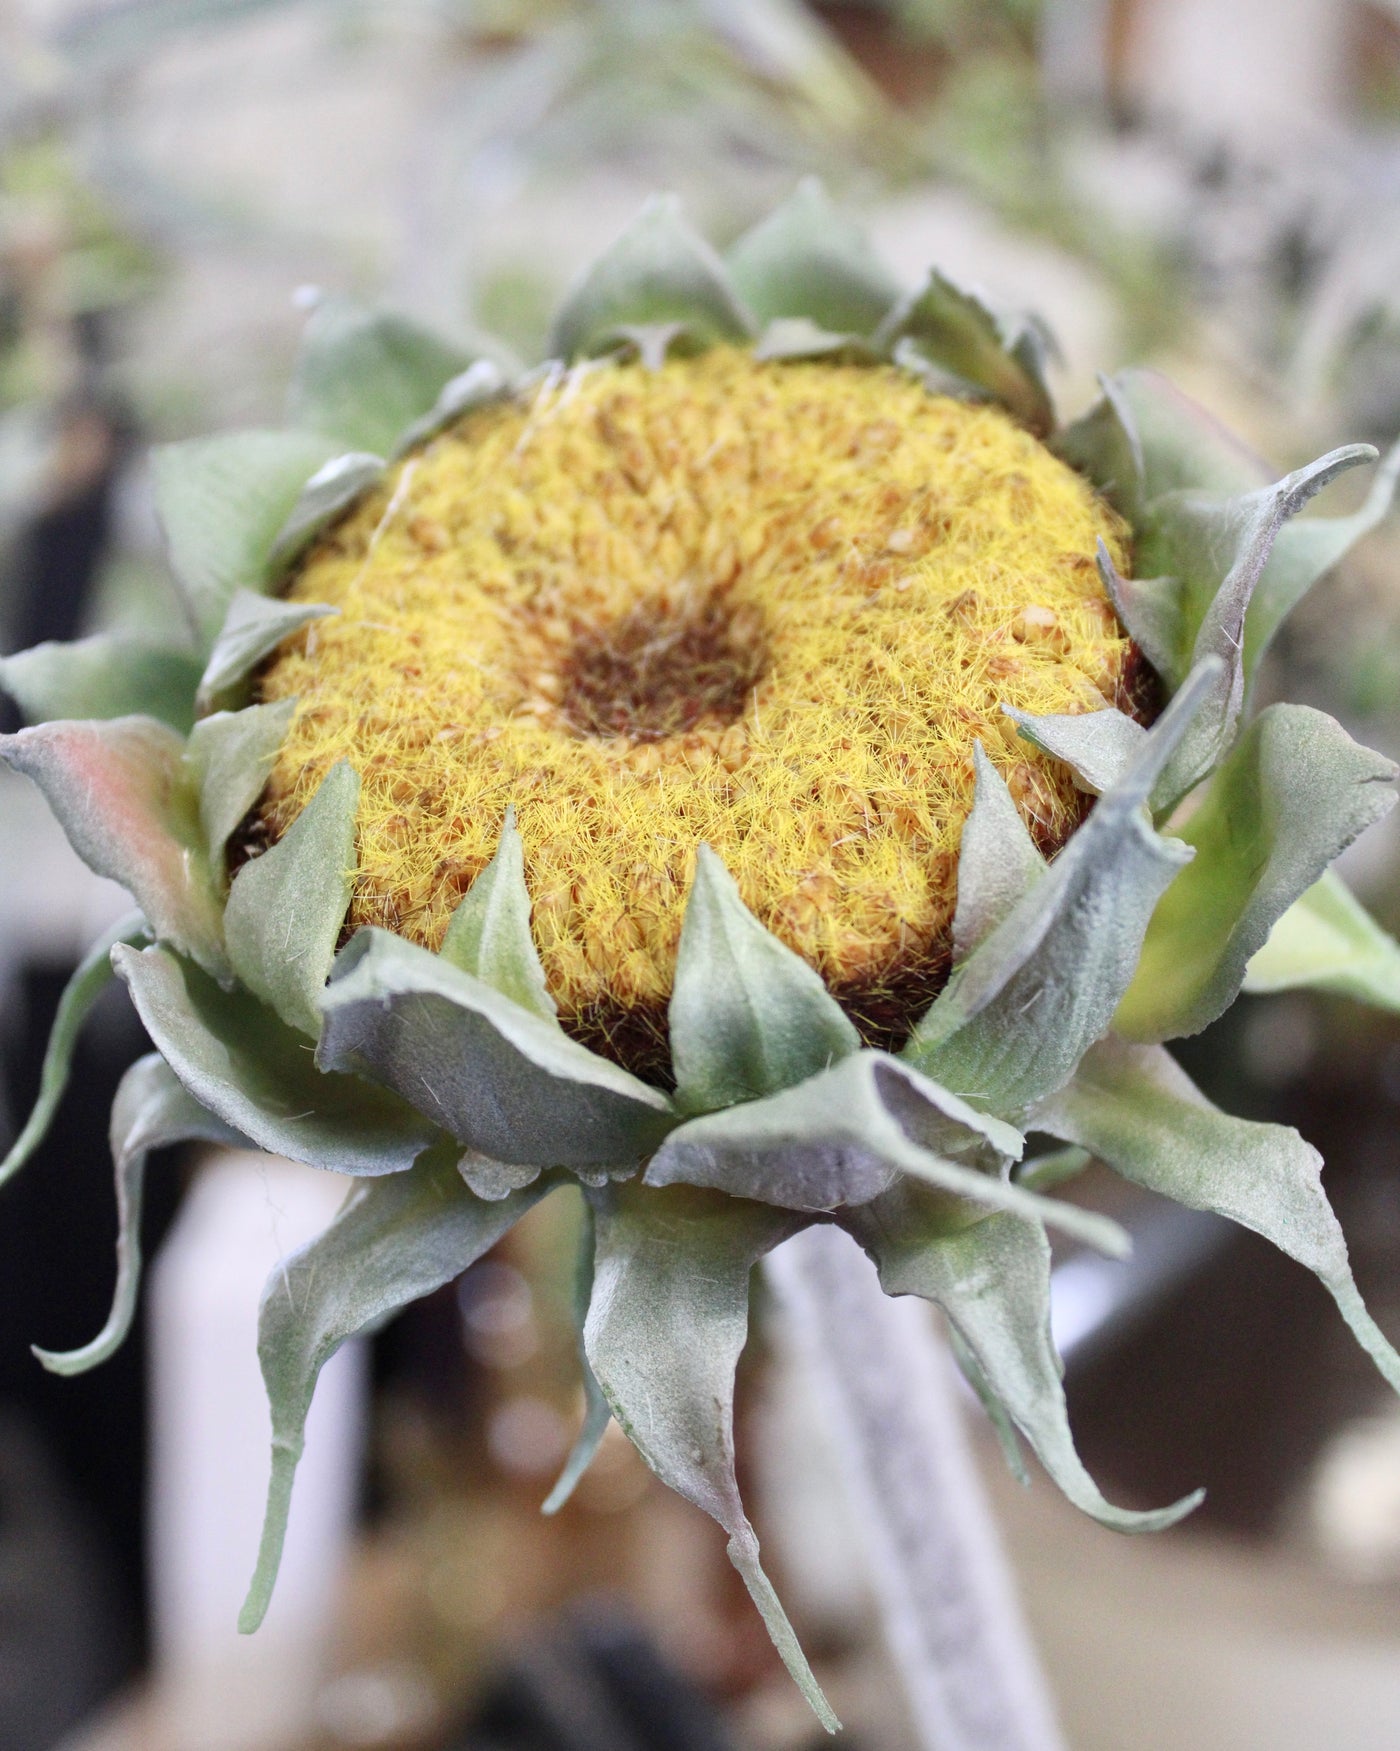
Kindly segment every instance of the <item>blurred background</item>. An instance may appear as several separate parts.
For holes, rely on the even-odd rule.
[[[173,610],[143,459],[150,442],[278,419],[307,286],[383,299],[451,331],[491,330],[528,355],[562,286],[662,186],[721,244],[815,171],[911,285],[931,262],[1049,320],[1062,413],[1088,404],[1097,370],[1150,361],[1208,404],[1282,471],[1340,441],[1400,435],[1400,4],[1395,0],[67,0],[0,2],[0,652],[106,627],[159,625]],[[579,1417],[568,1284],[578,1210],[557,1196],[463,1279],[336,1360],[316,1405],[282,1590],[268,1627],[250,1643],[231,1632],[260,1517],[267,1435],[252,1339],[259,1288],[274,1259],[329,1219],[339,1191],[283,1164],[170,1155],[153,1172],[145,1235],[155,1258],[138,1334],[111,1364],[76,1381],[46,1376],[27,1347],[82,1343],[106,1316],[114,1222],[105,1129],[112,1090],[143,1038],[120,990],[87,1028],[70,1097],[43,1153],[0,1197],[0,1751],[333,1751],[691,1751],[805,1751],[822,1739],[769,1648],[713,1526],[654,1482],[614,1429],[575,1501],[552,1522],[537,1513]],[[1169,1537],[1126,1541],[1077,1516],[1042,1478],[1020,1491],[974,1410],[970,1428],[1069,1742],[1078,1751],[1379,1751],[1400,1744],[1400,1412],[1310,1277],[1248,1234],[1090,1177],[1084,1191],[1134,1231],[1130,1265],[1065,1254],[1056,1275],[1056,1321],[1080,1451],[1110,1497],[1146,1506],[1205,1484],[1206,1506]],[[1322,1151],[1363,1294],[1391,1337],[1400,1336],[1400,1018],[1319,997],[1247,998],[1181,1055],[1206,1091],[1236,1112],[1296,1124]],[[803,1372],[764,1324],[740,1378],[741,1475],[780,1585],[857,1751],[904,1751],[915,1743],[874,1626],[861,1559]],[[36,791],[0,773],[0,1143],[29,1108],[57,995],[81,950],[125,905],[69,855]],[[1271,690],[1326,708],[1369,745],[1400,755],[1400,519],[1373,535],[1297,614],[1272,659]],[[1382,825],[1346,857],[1347,880],[1384,923],[1400,927],[1400,831]]]

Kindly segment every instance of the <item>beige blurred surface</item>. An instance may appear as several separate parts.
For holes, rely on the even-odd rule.
[[[1041,1476],[1025,1491],[1008,1477],[989,1442],[978,1439],[980,1459],[1072,1751],[1391,1751],[1400,1736],[1400,1587],[1343,1583],[1296,1557],[1177,1532],[1161,1537],[1128,1538],[1103,1530],[1067,1506]],[[832,1673],[832,1691],[851,1728],[875,1751],[904,1751],[884,1689],[890,1680],[875,1662]],[[157,1697],[130,1698],[66,1746],[63,1751],[199,1751],[170,1742]],[[741,1712],[743,1740],[752,1751],[783,1751],[809,1742],[804,1710],[777,1678],[750,1695]],[[409,1580],[406,1553],[383,1550],[362,1560],[350,1612],[374,1609]],[[384,1747],[431,1745],[432,1738],[400,1733],[358,1741]],[[354,1742],[330,1732],[314,1744],[319,1751]],[[398,1670],[385,1649],[373,1668],[381,1675]]]

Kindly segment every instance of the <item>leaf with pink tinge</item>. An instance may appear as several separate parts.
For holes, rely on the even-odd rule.
[[[0,739],[0,757],[39,785],[77,854],[97,873],[121,883],[132,894],[157,935],[221,979],[229,976],[222,931],[222,902],[204,843],[197,788],[184,760],[184,742],[171,728],[150,718],[136,716],[106,720],[48,722]]]

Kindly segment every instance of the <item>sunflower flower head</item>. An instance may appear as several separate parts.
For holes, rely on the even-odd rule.
[[[1301,593],[1389,510],[1400,454],[1349,517],[1295,515],[1369,447],[1346,447],[1279,479],[1152,373],[1122,372],[1080,420],[1058,427],[1044,382],[1042,333],[938,273],[906,294],[811,183],[720,258],[659,200],[574,287],[537,371],[389,315],[326,299],[311,317],[285,426],[165,447],[152,457],[158,500],[190,624],[184,640],[102,637],[4,658],[0,678],[30,722],[0,752],[41,786],[79,854],[130,889],[139,909],[92,949],[60,1006],[38,1106],[0,1171],[15,1172],[52,1119],[82,1020],[113,971],[126,983],[155,1048],[121,1083],[111,1125],[121,1227],[113,1313],[92,1344],[42,1361],[74,1373],[109,1356],[130,1326],[139,1270],[135,1220],[148,1151],[189,1137],[256,1145],[359,1181],[332,1227],[272,1276],[259,1342],[274,1424],[268,1515],[242,1626],[256,1628],[271,1594],[316,1375],[339,1344],[458,1275],[544,1195],[582,1188],[584,1428],[547,1508],[565,1500],[614,1416],[659,1477],[713,1515],[788,1667],[826,1726],[836,1725],[767,1579],[735,1483],[731,1401],[754,1264],[809,1223],[837,1224],[873,1258],[888,1293],[922,1295],[947,1313],[959,1360],[1011,1443],[1023,1436],[1069,1498],[1109,1526],[1163,1528],[1198,1498],[1139,1513],[1106,1502],[1075,1455],[1048,1319],[1049,1227],[1113,1251],[1121,1230],[1047,1193],[1092,1154],[1141,1186],[1254,1227],[1317,1275],[1387,1380],[1400,1389],[1400,1360],[1361,1304],[1313,1150],[1292,1130],[1231,1118],[1197,1092],[1162,1044],[1213,1022],[1242,989],[1309,984],[1400,1006],[1400,956],[1328,868],[1394,802],[1396,768],[1317,710],[1249,704],[1259,659]],[[1069,1147],[1027,1160],[1028,1132]]]
[[[614,360],[583,363],[469,414],[402,462],[306,556],[286,594],[339,611],[272,657],[260,697],[299,702],[263,802],[262,830],[277,839],[340,758],[360,771],[359,862],[348,922],[378,925],[437,950],[458,902],[493,856],[508,806],[516,810],[541,959],[562,1020],[574,1035],[653,1070],[666,1064],[666,1019],[684,907],[701,842],[722,858],[754,916],[819,972],[870,1043],[900,1043],[948,974],[960,834],[973,800],[975,743],[989,752],[1041,851],[1054,853],[1084,812],[1070,772],[1019,737],[1004,703],[1036,714],[1096,711],[1130,699],[1132,650],[1097,575],[1096,543],[1126,564],[1125,525],[1089,485],[1000,409],[935,395],[898,367],[815,361],[759,362],[748,350],[724,347],[652,368]]]

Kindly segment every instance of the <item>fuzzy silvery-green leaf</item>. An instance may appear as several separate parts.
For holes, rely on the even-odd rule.
[[[1257,1233],[1315,1273],[1333,1297],[1355,1336],[1391,1385],[1400,1391],[1400,1360],[1363,1305],[1351,1274],[1344,1237],[1321,1186],[1321,1156],[1292,1129],[1234,1118],[1209,1103],[1162,1046],[1135,1046],[1110,1039],[1093,1048],[1072,1082],[1035,1113],[1035,1127],[1087,1149],[1126,1178],[1190,1208],[1221,1214]]]
[[[949,1350],[959,1371],[977,1398],[988,1418],[1009,1471],[1022,1487],[1030,1487],[1031,1477],[1023,1456],[1020,1437],[1015,1424],[1008,1412],[991,1388],[977,1360],[954,1325],[948,1323],[947,1334]]]
[[[1000,402],[1035,433],[1047,433],[1055,423],[1044,376],[1044,343],[1029,325],[1016,329],[997,316],[979,296],[934,270],[922,290],[900,301],[879,325],[874,337],[877,346],[891,350],[901,362],[926,364],[949,379],[949,389],[962,385]]]
[[[1075,1146],[1068,1146],[1042,1153],[1018,1165],[1015,1177],[1020,1184],[1039,1192],[1048,1192],[1078,1176],[1089,1166],[1092,1159],[1088,1152]]]
[[[1348,469],[1376,458],[1372,445],[1353,445],[1339,448],[1267,486],[1226,498],[1187,488],[1152,499],[1138,533],[1135,564],[1148,580],[1174,578],[1178,619],[1163,678],[1176,687],[1207,648],[1224,657],[1223,630],[1240,631],[1253,593],[1283,524],[1298,513],[1315,494]],[[1129,609],[1138,580],[1127,580]]]
[[[1157,371],[1133,367],[1101,380],[1102,397],[1087,413],[1055,435],[1054,448],[1071,465],[1083,472],[1135,528],[1148,502],[1164,494],[1185,489],[1226,496],[1248,492],[1268,483],[1269,466],[1206,410]]]
[[[1003,780],[978,743],[974,744],[975,801],[963,829],[959,847],[957,900],[953,928],[954,964],[961,963],[1009,914],[1045,871],[1045,861],[1036,847]]]
[[[862,1051],[803,1083],[763,1099],[694,1118],[673,1131],[647,1165],[646,1186],[692,1185],[804,1212],[835,1211],[875,1199],[906,1175],[972,1208],[1014,1211],[1057,1227],[1107,1252],[1120,1253],[1127,1242],[1116,1225],[1092,1213],[1040,1198],[1009,1181],[999,1169],[1022,1152],[1022,1138],[1012,1127],[981,1113],[898,1060],[876,1051]]]
[[[1162,896],[1147,932],[1138,969],[1114,1017],[1114,1031],[1130,1039],[1153,1041],[1199,1032],[1235,1001],[1251,957],[1263,947],[1275,923],[1354,838],[1394,806],[1396,767],[1391,761],[1356,744],[1333,719],[1306,706],[1274,705],[1256,719],[1215,774],[1200,804],[1178,831],[1197,854]]]
[[[615,1187],[598,1199],[594,1283],[584,1335],[588,1361],[620,1426],[659,1478],[718,1522],[729,1536],[729,1557],[745,1582],[789,1671],[824,1726],[834,1732],[840,1725],[819,1689],[780,1603],[760,1564],[758,1542],[743,1509],[734,1472],[733,1395],[736,1365],[747,1338],[750,1274],[755,1263],[796,1228],[788,1212],[685,1190],[637,1192]]]
[[[1212,655],[1224,665],[1182,746],[1164,774],[1154,806],[1165,813],[1214,767],[1229,742],[1243,706],[1247,677],[1244,658],[1246,618],[1253,594],[1282,525],[1338,474],[1376,456],[1372,446],[1356,445],[1336,450],[1269,487],[1224,501],[1189,492],[1171,494],[1152,503],[1139,536],[1138,564],[1158,582],[1168,577],[1175,581],[1176,638],[1162,675],[1171,686],[1182,686],[1186,674]],[[1122,615],[1133,633],[1132,594],[1137,584],[1124,580]]]
[[[75,1048],[83,1025],[114,976],[110,952],[117,942],[134,944],[148,937],[149,929],[143,916],[135,912],[116,922],[92,945],[70,977],[61,996],[46,1045],[37,1097],[30,1115],[0,1165],[0,1186],[27,1162],[47,1134],[68,1085]]]
[[[949,983],[919,1024],[902,1056],[914,1066],[986,1110],[1015,1116],[1068,1080],[1084,1051],[1106,1031],[1136,966],[1146,928],[1159,897],[1191,854],[1189,847],[1155,834],[1145,815],[1145,803],[1213,682],[1215,664],[1197,670],[1147,736],[1133,762],[1045,871],[985,939],[956,967]]]
[[[473,1149],[464,1149],[458,1157],[457,1167],[464,1184],[476,1195],[489,1201],[496,1201],[536,1182],[544,1170],[538,1166],[499,1162]]]
[[[1129,410],[1141,449],[1144,466],[1144,495],[1149,501],[1174,490],[1188,489],[1224,495],[1244,493],[1268,483],[1271,471],[1266,462],[1205,407],[1156,370],[1130,366],[1113,379],[1122,405]]]
[[[1080,1509],[1117,1531],[1157,1531],[1174,1524],[1200,1503],[1201,1491],[1157,1511],[1135,1512],[1115,1507],[1102,1496],[1075,1451],[1061,1380],[1061,1368],[1050,1333],[1050,1247],[1040,1223],[1001,1213],[949,1234],[938,1206],[929,1207],[922,1190],[906,1184],[870,1205],[848,1213],[842,1222],[876,1262],[882,1288],[890,1295],[916,1295],[939,1305],[974,1358],[986,1386],[1015,1422],[1063,1493]]]
[[[583,1423],[558,1479],[543,1503],[541,1512],[552,1516],[566,1504],[598,1451],[612,1417],[611,1408],[588,1360],[584,1338],[584,1329],[592,1298],[596,1244],[596,1225],[592,1204],[585,1199],[579,1239],[579,1251],[574,1280],[574,1313],[578,1336],[578,1349],[585,1403]]]
[[[223,621],[230,598],[238,588],[259,592],[267,586],[272,548],[309,478],[344,448],[331,438],[306,431],[252,430],[155,447],[150,459],[158,513],[166,534],[173,570],[182,590],[194,631],[202,644],[212,640]]]
[[[157,935],[219,977],[228,973],[222,933],[222,902],[204,844],[194,779],[184,764],[184,741],[168,726],[143,716],[106,720],[45,723],[0,739],[0,757],[39,785],[74,850],[92,870],[127,887]]]
[[[1172,676],[1189,660],[1184,634],[1195,630],[1192,613],[1178,614],[1180,587],[1170,553],[1159,553],[1159,544],[1175,535],[1174,493],[1223,500],[1267,489],[1268,466],[1223,428],[1210,414],[1153,371],[1130,370],[1102,382],[1103,396],[1086,415],[1057,434],[1052,445],[1065,460],[1085,474],[1146,539],[1139,554],[1139,570],[1159,569],[1162,576],[1129,582],[1126,591],[1130,629],[1155,666]],[[1297,519],[1280,528],[1254,588],[1245,621],[1243,660],[1246,686],[1281,623],[1309,588],[1388,513],[1400,473],[1400,449],[1395,448],[1379,471],[1361,509],[1347,517]],[[1167,509],[1149,507],[1165,495]],[[1165,529],[1155,528],[1165,515]]]
[[[269,598],[243,589],[232,595],[221,627],[214,641],[198,687],[199,710],[207,711],[215,704],[231,704],[253,670],[287,638],[315,620],[339,613],[339,609],[326,605]]]
[[[873,343],[856,334],[826,330],[805,318],[775,318],[765,326],[753,349],[753,357],[759,361],[787,361],[818,358],[829,359],[836,355],[868,364],[878,362],[880,355]]]
[[[405,1172],[424,1149],[442,1140],[441,1132],[389,1092],[353,1076],[321,1073],[316,1067],[311,1043],[243,989],[223,990],[197,968],[158,945],[140,952],[119,945],[113,952],[114,963],[154,1044],[195,1099],[263,1150],[340,1173],[372,1176]]]
[[[635,338],[638,330],[676,327],[698,343],[752,339],[753,325],[719,256],[684,222],[675,196],[655,196],[616,242],[582,275],[555,317],[547,346],[551,356],[567,361],[609,350],[622,338]]]
[[[438,953],[462,972],[486,983],[545,1021],[553,1022],[556,1011],[530,927],[531,905],[525,879],[523,846],[512,809],[508,810],[496,853],[485,869],[476,877],[454,912]]]
[[[368,308],[342,298],[326,297],[317,304],[306,324],[289,397],[289,417],[294,425],[332,436],[342,448],[388,457],[405,428],[429,412],[446,383],[462,374],[474,361],[473,351],[393,312]]]
[[[331,522],[383,476],[386,461],[382,456],[364,451],[353,451],[330,460],[308,480],[273,542],[268,557],[269,575],[276,576],[283,572]]]
[[[1262,993],[1308,988],[1351,997],[1385,1009],[1400,1010],[1400,945],[1374,922],[1335,872],[1329,871],[1291,906],[1275,924],[1267,942],[1250,960],[1244,982],[1245,991]]]
[[[225,938],[230,961],[242,984],[290,1025],[315,1039],[321,1030],[320,998],[335,957],[338,936],[349,904],[356,859],[355,834],[360,788],[359,776],[344,759],[331,768],[308,803],[276,844],[240,867],[232,883],[225,908]]]
[[[126,633],[106,633],[68,643],[48,641],[0,660],[0,687],[12,696],[26,722],[32,724],[59,719],[106,719],[138,714],[153,716],[184,734],[193,722],[195,693],[202,664],[192,653]]]
[[[354,1070],[394,1090],[465,1145],[500,1161],[524,1165],[625,1169],[651,1151],[675,1120],[667,1097],[571,1039],[557,1026],[442,958],[398,936],[370,927],[360,931],[339,957],[322,1000],[323,1028],[317,1060],[327,1069]]]
[[[1177,668],[1177,652],[1182,641],[1181,593],[1178,579],[1173,576],[1127,579],[1118,572],[1104,540],[1100,537],[1097,543],[1097,568],[1103,588],[1119,618],[1153,668],[1161,676],[1169,676]]]
[[[1247,682],[1283,622],[1309,589],[1381,522],[1391,509],[1400,475],[1400,445],[1393,446],[1377,471],[1362,506],[1350,515],[1330,518],[1300,517],[1281,528],[1254,593],[1246,620],[1243,658]]]
[[[259,1354],[272,1420],[271,1474],[266,1514],[255,1571],[238,1623],[243,1634],[257,1630],[268,1608],[280,1563],[296,1469],[303,1451],[306,1421],[320,1372],[343,1343],[450,1281],[481,1257],[545,1192],[542,1186],[496,1203],[481,1202],[460,1183],[451,1150],[437,1150],[410,1170],[360,1187],[326,1231],[273,1268],[264,1292],[259,1321]]]
[[[900,286],[873,250],[862,228],[834,206],[818,178],[806,177],[788,200],[746,232],[729,250],[725,259],[735,288],[761,328],[780,319],[804,319],[832,336],[872,334],[899,298]]]
[[[706,1112],[774,1093],[814,1075],[859,1048],[859,1035],[813,968],[765,929],[744,905],[735,882],[710,846],[699,846],[694,881],[684,914],[669,1012],[670,1039],[679,1108],[690,1113]]]
[[[1135,420],[1117,379],[1100,377],[1101,397],[1087,412],[1052,435],[1048,446],[1073,468],[1092,482],[1102,497],[1134,527],[1141,520],[1145,481],[1145,462]]]
[[[77,1375],[106,1361],[126,1339],[135,1313],[142,1269],[141,1222],[146,1163],[150,1152],[182,1142],[199,1141],[241,1146],[246,1139],[191,1098],[159,1053],[152,1053],[133,1063],[121,1080],[112,1107],[110,1130],[118,1215],[117,1276],[110,1312],[101,1331],[88,1344],[68,1352],[53,1352],[34,1347],[34,1354],[46,1369],[58,1375]]]
[[[187,741],[185,759],[197,787],[204,841],[216,878],[223,874],[228,840],[261,794],[288,731],[296,708],[294,699],[247,707],[239,712],[218,712],[195,723]]]
[[[510,379],[499,363],[489,359],[478,359],[465,370],[445,383],[431,408],[400,435],[394,454],[398,457],[419,446],[470,411],[500,398],[510,391]]]
[[[1078,714],[1034,714],[1004,705],[1002,711],[1016,723],[1020,735],[1040,750],[1068,765],[1081,788],[1100,794],[1116,783],[1139,751],[1147,733],[1142,724],[1113,708]]]

